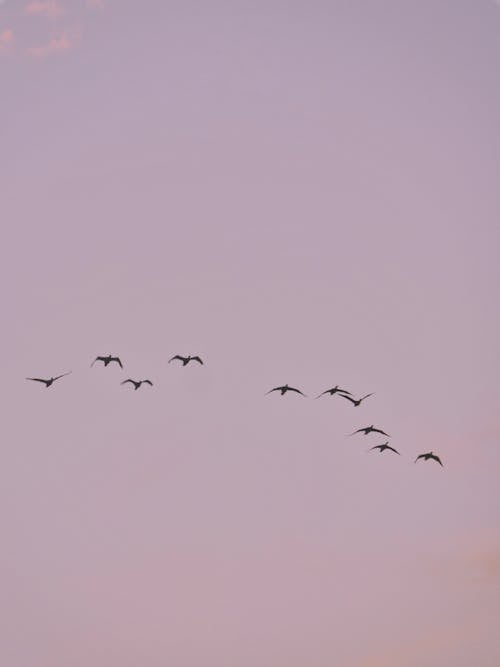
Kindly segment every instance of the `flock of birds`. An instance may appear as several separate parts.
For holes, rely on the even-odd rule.
[[[315,398],[319,398],[327,394],[331,396],[336,395],[347,400],[355,407],[359,407],[364,400],[373,395],[373,393],[369,393],[358,399],[354,398],[349,390],[342,389],[338,385],[324,391]],[[104,356],[97,356],[92,363],[91,368],[98,361],[102,362],[106,368],[110,363],[117,363],[123,370],[123,365],[121,359],[117,356],[110,355]],[[203,366],[203,360],[198,356],[183,356],[178,354],[169,359],[169,363],[173,361],[180,361],[183,367],[194,361]],[[275,387],[269,390],[267,394],[278,391],[282,397],[289,392],[294,392],[305,397],[307,396],[300,390],[285,383],[285,385]],[[377,433],[390,438],[391,436],[381,429],[377,428],[373,425],[360,428],[348,435]],[[70,374],[71,371],[48,379],[31,377],[26,379],[32,381],[43,383],[46,388],[52,386],[54,382]],[[138,390],[143,384],[149,384],[152,388],[153,384],[149,379],[137,380],[129,378],[121,382],[122,386],[128,383],[133,384],[134,390]],[[421,454],[415,459],[415,463],[422,458],[424,461],[433,460],[443,466],[441,459],[431,451]],[[388,450],[400,455],[396,449],[389,445],[389,440],[383,443],[376,445],[369,450],[377,450],[381,453]]]

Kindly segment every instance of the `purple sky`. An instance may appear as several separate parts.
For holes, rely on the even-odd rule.
[[[126,0],[36,2],[8,0],[0,3],[0,106],[3,348],[1,494],[1,663],[9,667],[473,667],[500,665],[500,544],[498,375],[499,308],[500,6],[491,0],[402,1]],[[336,396],[318,401],[264,392],[286,381],[313,396],[338,382],[357,395],[376,392],[357,409]],[[345,435],[372,422],[388,431],[402,456],[366,451],[384,438]],[[166,362],[174,354],[201,354],[207,365],[182,368]],[[89,366],[96,354],[120,354],[126,368]],[[47,377],[70,370],[74,373],[47,390],[24,377]],[[446,467],[412,460],[430,449],[440,455]],[[152,379],[154,388],[119,386],[126,377]]]

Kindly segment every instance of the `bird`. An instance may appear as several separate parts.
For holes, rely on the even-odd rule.
[[[136,381],[132,379],[127,379],[120,383],[122,384],[131,383],[134,385],[134,390],[136,390],[143,384],[148,384],[153,387],[153,383],[149,380],[145,379],[147,380]]]
[[[385,442],[385,443],[372,447],[369,451],[376,449],[379,449],[381,453],[387,449],[392,451],[399,455],[401,454],[395,449],[390,446],[389,446],[388,442]]]
[[[372,393],[368,394],[359,399],[354,399],[350,396],[340,393],[339,395],[344,398],[348,400],[356,407],[358,407],[361,403],[364,400],[370,396],[374,394]]]
[[[50,387],[55,381],[71,373],[71,371],[55,377],[51,377],[50,379],[34,378],[25,378],[28,380],[40,382],[45,384],[46,388]]]
[[[99,356],[92,362],[91,367],[97,362],[95,361],[101,361],[103,362],[105,367],[112,362],[117,362],[122,369],[123,367],[122,363],[119,357],[115,356],[112,356],[111,354],[107,356]]]
[[[268,394],[275,391],[280,391],[282,397],[286,392],[290,391],[295,392],[302,395],[302,396],[306,396],[303,392],[298,389],[291,387],[286,384],[287,385],[276,387],[268,391],[266,394]]]
[[[369,433],[374,432],[380,433],[390,438],[389,434],[388,434],[372,425],[371,426],[365,427],[357,430],[350,434],[348,435],[354,435],[354,434],[363,432],[365,436],[369,434]]]
[[[175,355],[170,359],[168,363],[172,362],[173,360],[177,360],[177,359],[181,361],[183,366],[185,366],[191,361],[196,361],[203,365],[203,363],[202,359],[198,356],[190,356],[184,357],[180,355]]]
[[[338,385],[330,389],[326,390],[316,397],[317,399],[325,394],[335,395],[333,394],[338,393],[342,395],[351,395],[351,392],[342,389],[338,387]]]
[[[436,461],[443,467],[444,467],[439,457],[432,452],[428,452],[420,455],[415,459],[415,464],[419,459],[423,459],[422,458],[426,461],[430,459],[432,459]]]

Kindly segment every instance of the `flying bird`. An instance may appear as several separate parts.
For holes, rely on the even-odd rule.
[[[101,361],[103,362],[105,367],[107,367],[111,362],[115,362],[118,363],[121,368],[123,368],[122,362],[121,362],[120,358],[116,356],[109,355],[107,356],[100,356],[96,357],[96,358],[91,365],[91,368],[97,361]]]
[[[336,393],[338,393],[342,395],[351,395],[351,392],[342,389],[338,387],[338,385],[330,389],[326,390],[316,397],[317,399],[325,394],[333,395]]]
[[[388,442],[383,443],[383,444],[372,447],[369,451],[376,449],[379,449],[381,453],[386,450],[390,450],[400,455],[400,453],[395,449],[390,446],[389,446]]]
[[[71,370],[70,372],[54,377],[49,378],[51,379],[33,378],[25,378],[28,380],[40,382],[45,384],[46,388],[50,387],[55,381],[71,373]]]
[[[388,437],[390,437],[389,434],[388,434],[372,425],[371,426],[365,427],[357,430],[350,434],[348,435],[353,435],[357,433],[364,433],[364,435],[368,435],[369,433],[374,432],[379,433]]]
[[[203,365],[203,363],[202,359],[198,356],[190,356],[184,357],[180,355],[175,355],[170,359],[168,363],[172,362],[173,360],[177,360],[177,359],[181,361],[183,366],[185,366],[191,361],[196,361]]]
[[[291,387],[286,384],[287,385],[276,387],[266,392],[266,395],[272,392],[276,391],[280,391],[282,397],[286,392],[290,391],[295,392],[302,395],[302,396],[306,396],[303,392],[298,389]]]
[[[439,457],[432,452],[428,452],[420,455],[415,459],[415,464],[419,459],[423,459],[426,461],[430,459],[432,459],[436,461],[443,467],[444,467]]]
[[[134,385],[134,390],[137,390],[143,384],[148,384],[153,387],[153,383],[149,380],[145,379],[147,380],[136,381],[132,379],[128,379],[121,382],[121,385],[128,383],[130,383]]]
[[[354,399],[350,396],[341,393],[340,396],[348,400],[356,407],[358,407],[361,403],[364,400],[370,396],[374,394],[372,393],[368,394],[359,399]]]

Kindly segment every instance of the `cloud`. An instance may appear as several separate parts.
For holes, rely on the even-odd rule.
[[[471,558],[471,566],[473,569],[474,574],[490,584],[500,580],[500,548],[490,548],[476,554],[472,560]]]
[[[44,15],[50,18],[56,18],[60,16],[64,13],[64,9],[59,4],[56,0],[47,0],[43,1],[39,0],[35,0],[26,6],[24,10],[24,14],[32,16],[39,15]]]
[[[473,586],[493,586],[500,585],[500,545],[496,536],[490,538],[487,536],[483,538],[476,537],[471,545],[463,544],[456,554],[442,559],[433,571],[435,575],[446,580],[455,588],[461,588]]]
[[[86,4],[88,7],[101,9],[104,7],[105,1],[106,0],[86,0]]]
[[[428,629],[425,633],[421,632],[412,637],[401,640],[392,638],[385,648],[381,648],[376,654],[359,661],[352,663],[352,667],[399,667],[406,665],[454,664],[452,659],[457,655],[463,654],[470,646],[481,646],[479,658],[474,664],[485,664],[481,659],[488,651],[493,644],[488,643],[491,610],[487,609],[485,611],[473,608],[464,614],[463,618],[457,620],[453,615],[437,622],[432,629]]]
[[[64,52],[70,50],[74,45],[74,40],[66,33],[57,38],[53,38],[45,45],[38,47],[31,47],[27,49],[28,54],[35,58],[43,58],[53,54]]]
[[[12,29],[4,29],[0,34],[0,53],[4,52],[10,49],[14,41],[14,35]]]

